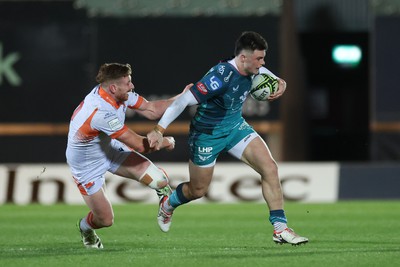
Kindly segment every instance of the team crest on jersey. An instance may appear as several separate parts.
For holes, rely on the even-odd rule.
[[[208,92],[205,85],[203,83],[199,82],[196,84],[196,87],[201,94],[206,95]]]

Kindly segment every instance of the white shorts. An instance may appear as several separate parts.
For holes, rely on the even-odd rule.
[[[111,145],[107,151],[101,159],[93,162],[88,163],[83,161],[75,161],[69,160],[68,163],[70,166],[73,178],[79,189],[82,195],[91,195],[97,192],[104,185],[105,181],[105,173],[108,171],[114,174],[120,166],[131,153],[138,153],[133,151],[126,146],[122,143],[118,141],[113,139]]]
[[[259,136],[255,131],[244,138],[227,152],[239,160],[240,160],[245,149],[249,144],[252,140]]]

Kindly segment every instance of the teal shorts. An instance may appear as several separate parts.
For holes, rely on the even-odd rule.
[[[244,121],[236,127],[227,132],[219,134],[208,134],[195,130],[192,126],[191,128],[188,141],[189,145],[189,153],[191,161],[196,165],[200,166],[204,166],[213,164],[216,160],[221,152],[226,152],[233,148],[237,144],[242,140],[250,135],[255,133],[254,129],[246,122]]]

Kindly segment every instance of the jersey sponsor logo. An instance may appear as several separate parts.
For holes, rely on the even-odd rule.
[[[108,119],[108,118],[116,116],[115,115],[115,113],[109,112],[108,112],[104,115],[104,119]]]
[[[206,95],[208,91],[207,91],[206,87],[203,83],[199,82],[196,84],[196,87],[201,94]]]
[[[212,152],[213,148],[211,147],[198,147],[198,152],[204,154],[210,154]]]
[[[219,72],[222,76],[225,70],[225,66],[222,65],[218,67],[218,74]]]
[[[230,71],[228,75],[228,77],[227,75],[224,79],[225,82],[228,82],[233,73],[233,71]]]
[[[248,94],[248,91],[247,91],[245,92],[244,92],[242,96],[239,97],[239,98],[241,101],[242,104],[246,99]]]
[[[113,119],[109,121],[108,120],[108,124],[113,131],[114,129],[114,131],[119,129],[123,126],[121,122],[120,122],[118,118],[115,118]]]
[[[212,153],[213,147],[198,147],[198,157],[200,161],[205,161],[212,157]]]
[[[198,154],[200,161],[205,161],[209,159],[212,155],[206,156],[199,155]]]
[[[215,76],[212,76],[207,80],[205,82],[208,88],[214,91],[222,87],[222,83],[220,79],[219,78]]]

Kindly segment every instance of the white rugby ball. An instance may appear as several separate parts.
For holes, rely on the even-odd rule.
[[[261,101],[267,101],[269,96],[276,91],[277,91],[279,84],[277,79],[265,73],[263,73],[255,75],[252,81],[252,86],[250,91],[250,95],[256,100]]]

